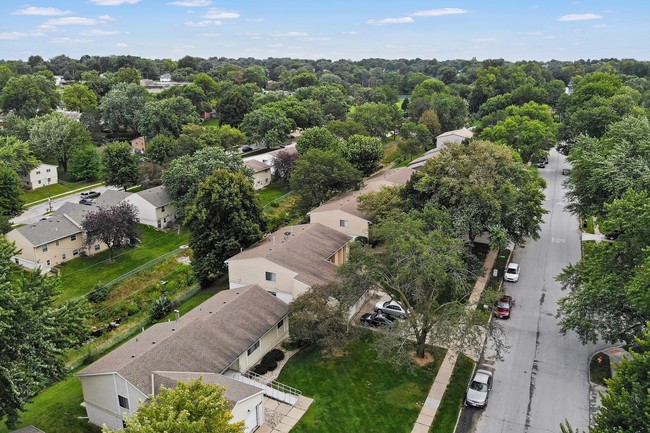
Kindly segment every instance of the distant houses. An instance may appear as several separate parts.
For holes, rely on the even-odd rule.
[[[58,182],[57,166],[56,165],[41,163],[41,164],[24,175],[20,175],[21,184],[24,188],[32,190],[50,185],[57,184]]]

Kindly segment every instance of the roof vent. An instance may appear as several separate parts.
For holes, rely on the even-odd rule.
[[[156,342],[154,341],[152,341],[152,344],[156,344]]]

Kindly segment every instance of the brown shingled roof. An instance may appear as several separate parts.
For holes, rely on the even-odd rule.
[[[255,258],[265,258],[297,273],[296,279],[310,286],[325,284],[334,281],[336,277],[335,272],[336,266],[327,260],[352,239],[352,237],[318,223],[312,223],[285,227],[269,235],[261,241],[227,260],[227,262]]]
[[[270,170],[271,166],[270,165],[260,161],[253,159],[249,159],[251,160],[244,161],[244,165],[249,168],[253,170],[255,174],[256,173],[268,170]]]
[[[237,358],[286,315],[288,310],[287,304],[256,285],[219,292],[183,316],[178,322],[173,321],[156,324],[113,351],[82,370],[77,376],[116,372],[146,394],[151,394],[151,374],[155,371],[194,372],[212,372],[219,373],[227,369]]]

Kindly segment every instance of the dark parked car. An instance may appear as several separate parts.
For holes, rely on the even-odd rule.
[[[617,229],[609,231],[608,231],[604,233],[604,237],[608,240],[615,240],[625,231],[622,229]]]
[[[94,204],[94,200],[91,198],[82,198],[79,202],[79,204],[88,205],[92,205]]]
[[[92,191],[86,191],[88,192],[83,192],[80,194],[82,198],[96,198],[100,196],[101,194],[100,192]]]
[[[562,171],[562,175],[569,175],[571,172],[571,170],[567,168],[564,168]]]
[[[509,319],[513,305],[514,305],[514,301],[512,297],[507,295],[504,295],[495,303],[494,314],[495,317],[503,319]]]
[[[378,313],[367,313],[362,315],[360,321],[365,324],[376,327],[387,326],[392,325],[395,319],[392,317],[384,314]]]
[[[249,152],[253,150],[252,147],[248,146],[246,146],[242,148],[241,151],[245,153],[245,152]]]

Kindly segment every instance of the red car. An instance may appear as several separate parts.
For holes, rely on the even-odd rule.
[[[512,297],[508,295],[504,295],[495,303],[494,316],[498,318],[505,319],[511,318],[510,317],[511,310],[514,305],[514,301]]]

